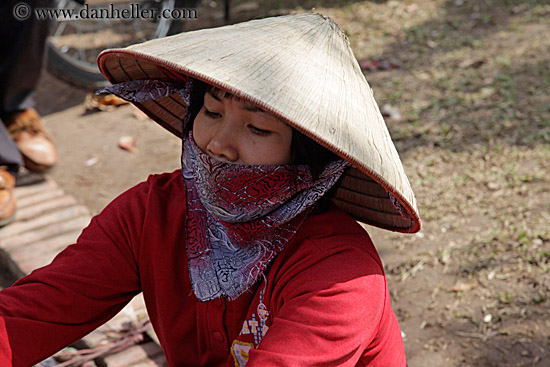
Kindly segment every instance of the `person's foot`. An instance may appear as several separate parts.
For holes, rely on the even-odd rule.
[[[9,172],[0,169],[0,228],[10,223],[14,219],[15,213],[15,197],[13,191],[15,184],[15,179]]]
[[[41,172],[47,170],[57,163],[58,157],[52,136],[44,129],[39,116],[36,110],[31,108],[21,112],[14,113],[5,120],[5,124],[23,157],[26,168],[33,171]]]

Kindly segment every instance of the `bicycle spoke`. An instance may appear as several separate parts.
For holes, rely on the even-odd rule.
[[[49,48],[54,49],[56,54],[63,56],[55,58],[57,64],[62,66],[51,68],[63,71],[64,63],[69,67],[79,69],[87,73],[95,73],[95,83],[102,78],[96,64],[97,55],[105,49],[126,47],[131,44],[165,36],[169,33],[175,20],[168,18],[140,18],[126,19],[106,18],[102,19],[97,16],[109,10],[111,5],[122,14],[122,9],[131,9],[129,4],[134,3],[139,4],[140,9],[156,9],[156,15],[162,14],[162,11],[174,9],[176,5],[176,0],[86,0],[86,7],[89,18],[59,18],[50,35]],[[84,8],[71,0],[59,0],[57,9],[73,9],[77,15],[83,16],[79,12]],[[85,85],[85,83],[78,80],[75,85]]]

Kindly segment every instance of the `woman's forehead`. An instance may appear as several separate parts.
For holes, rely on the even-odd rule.
[[[229,92],[225,91],[213,86],[212,86],[207,89],[206,93],[207,93],[215,99],[219,101],[223,99],[234,101],[236,101],[242,104],[244,109],[253,112],[263,112],[267,113],[265,110],[245,99],[237,96]]]

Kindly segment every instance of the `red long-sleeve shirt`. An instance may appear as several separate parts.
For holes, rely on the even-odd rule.
[[[251,290],[232,302],[224,298],[202,303],[194,296],[189,277],[185,244],[186,199],[180,170],[169,174],[155,175],[123,194],[92,220],[75,244],[60,253],[50,265],[37,270],[0,293],[0,366],[30,366],[80,338],[110,319],[134,296],[142,290],[150,318],[164,350],[170,366],[245,366],[251,367],[290,366],[381,366],[401,367],[406,365],[400,330],[392,309],[380,259],[366,232],[348,215],[335,209],[311,217],[303,224],[295,238],[273,261],[260,281]]]

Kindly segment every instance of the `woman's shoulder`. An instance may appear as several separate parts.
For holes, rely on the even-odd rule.
[[[168,196],[172,198],[176,197],[180,195],[185,195],[185,189],[180,169],[169,173],[152,174],[144,181],[136,185],[120,195],[118,199],[135,200],[147,201],[160,199],[158,197]]]
[[[119,212],[123,214],[139,215],[139,213],[144,213],[153,208],[159,208],[166,205],[170,205],[170,202],[181,202],[185,200],[185,190],[181,174],[181,169],[174,172],[150,175],[146,180],[134,186],[121,194],[107,205],[101,214],[114,213]]]
[[[181,172],[181,168],[172,172],[163,173],[157,174],[151,174],[146,181],[141,184],[146,184],[148,190],[151,191],[167,192],[173,195],[177,195],[180,193],[184,193],[185,190]]]
[[[310,217],[304,222],[297,235],[297,240],[302,248],[309,246],[316,248],[317,251],[331,251],[335,249],[342,249],[343,247],[361,252],[365,252],[371,255],[374,253],[376,258],[379,258],[369,235],[365,228],[361,225],[349,215],[333,205],[330,209],[321,214],[314,215]]]
[[[324,269],[336,267],[345,270],[355,269],[359,272],[376,273],[383,274],[383,268],[380,258],[368,233],[363,227],[345,212],[334,207],[321,214],[313,215],[304,222],[293,241],[278,257],[282,269],[295,265],[302,268],[317,267]],[[363,264],[359,267],[349,267],[350,264]]]
[[[336,289],[360,300],[376,297],[381,301],[380,306],[384,303],[386,289],[386,282],[382,263],[366,230],[347,214],[337,209],[332,209],[324,213],[312,216],[302,225],[293,241],[275,258],[268,275],[274,285],[274,292],[276,300],[283,300],[293,296],[322,293],[331,289]]]

